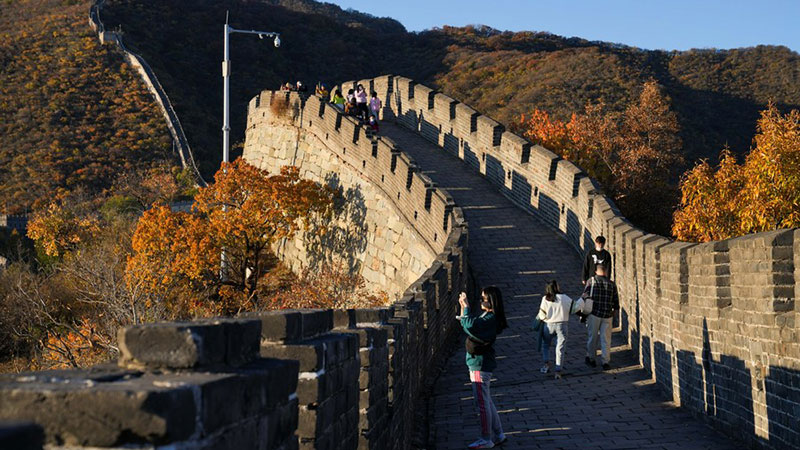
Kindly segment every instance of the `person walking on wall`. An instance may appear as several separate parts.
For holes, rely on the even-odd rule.
[[[601,264],[605,265],[607,269],[607,273],[610,277],[612,273],[612,255],[604,248],[606,241],[605,236],[599,235],[594,239],[595,247],[588,252],[587,253],[584,260],[582,276],[582,284],[586,284],[587,280],[595,274],[596,265]]]
[[[371,98],[369,103],[370,115],[375,118],[375,121],[378,121],[380,118],[380,111],[382,107],[382,102],[377,96],[377,94],[374,90],[371,94]]]
[[[601,349],[602,365],[603,370],[610,370],[610,351],[612,327],[612,318],[620,308],[617,286],[608,277],[608,268],[603,264],[597,264],[595,275],[587,280],[583,295],[584,299],[592,299],[592,309],[587,319],[587,328],[588,336],[586,357],[585,361],[587,365],[595,368],[598,342]]]
[[[367,103],[367,93],[364,88],[362,84],[358,84],[355,91],[355,96],[357,107],[356,111],[359,116],[362,120],[367,120],[368,115],[369,115]]]
[[[540,304],[540,313],[543,323],[542,337],[540,341],[540,347],[544,364],[540,370],[541,373],[548,373],[551,367],[549,355],[550,345],[555,335],[557,339],[555,354],[555,378],[560,378],[565,356],[569,317],[573,309],[574,302],[571,298],[560,291],[557,281],[553,279],[546,287],[546,293]]]
[[[466,346],[466,363],[468,367],[473,391],[473,395],[479,414],[481,430],[481,438],[468,445],[469,449],[479,449],[492,448],[507,441],[496,408],[491,398],[490,383],[492,372],[497,367],[495,350],[493,346],[497,334],[507,327],[507,323],[500,291],[497,287],[491,286],[482,290],[480,305],[480,310],[476,312],[471,311],[468,304],[466,293],[461,293],[459,299],[461,307],[461,325],[467,335]]]

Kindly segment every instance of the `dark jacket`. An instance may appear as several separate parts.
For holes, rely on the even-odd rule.
[[[615,283],[604,276],[597,275],[587,280],[584,290],[583,298],[592,298],[593,302],[592,315],[602,318],[612,318],[614,311],[620,310],[618,291]]]
[[[484,312],[476,315],[471,314],[469,308],[465,308],[462,319],[461,324],[464,330],[469,336],[477,339],[482,342],[493,343],[496,338],[497,332],[497,327],[494,312]],[[490,349],[483,355],[473,355],[467,352],[466,355],[466,362],[469,369],[475,371],[479,371],[492,372],[496,367],[496,356],[493,344]]]
[[[597,265],[602,263],[607,269],[606,273],[610,276],[613,274],[612,269],[612,255],[606,250],[597,251],[596,249],[591,249],[586,255],[583,266],[582,277],[582,281],[586,281],[591,277],[595,275]]]

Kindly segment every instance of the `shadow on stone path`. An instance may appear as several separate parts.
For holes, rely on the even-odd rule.
[[[502,448],[527,449],[635,449],[646,448],[683,449],[731,449],[744,447],[721,435],[667,401],[637,362],[620,333],[615,333],[612,370],[606,373],[584,365],[586,330],[575,317],[570,323],[565,366],[568,374],[561,380],[540,373],[542,358],[533,348],[529,327],[548,281],[555,278],[567,294],[574,297],[581,293],[580,277],[581,257],[557,233],[514,205],[472,169],[412,131],[384,121],[381,131],[415,159],[422,171],[442,188],[447,190],[464,212],[469,225],[469,258],[479,285],[494,284],[502,290],[510,327],[497,339],[498,368],[493,375],[492,391],[508,441]],[[435,450],[462,449],[479,436],[478,420],[472,397],[463,350],[459,348],[449,359],[435,386],[431,405],[430,441]]]

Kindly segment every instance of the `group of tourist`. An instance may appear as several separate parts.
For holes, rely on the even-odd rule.
[[[575,300],[562,293],[556,280],[548,283],[534,320],[534,347],[542,353],[543,364],[539,372],[547,374],[552,370],[559,379],[564,371],[569,318],[573,315],[580,317],[580,321],[586,325],[588,334],[585,362],[590,367],[597,367],[597,352],[600,348],[602,370],[610,370],[610,355],[612,320],[620,308],[617,287],[611,279],[612,257],[605,247],[606,240],[602,235],[595,238],[595,247],[586,254],[582,272],[583,294]],[[494,344],[498,334],[508,327],[500,291],[497,287],[492,286],[482,289],[479,310],[473,311],[469,306],[466,293],[461,293],[459,300],[461,311],[460,322],[466,334],[466,359],[475,402],[478,410],[482,437],[467,447],[473,449],[493,448],[507,442],[500,419],[490,393],[490,382],[492,374],[497,366]],[[556,343],[554,368],[550,362],[550,348],[554,338]]]
[[[355,89],[349,89],[346,97],[342,96],[341,90],[336,89],[330,97],[330,103],[338,107],[346,114],[357,118],[361,121],[368,124],[371,129],[376,132],[380,130],[378,123],[382,106],[382,102],[375,91],[372,91],[368,99],[367,92],[362,84],[358,84]],[[321,97],[325,98],[326,91],[318,92]]]
[[[282,84],[280,90],[283,91],[306,92],[307,92],[307,86],[303,83],[301,81],[297,81],[294,85],[289,82]]]
[[[337,89],[330,93],[325,84],[320,82],[316,84],[315,95],[326,101],[328,101],[346,114],[356,118],[366,125],[374,132],[379,132],[379,126],[380,112],[383,106],[382,102],[375,91],[372,91],[369,98],[366,90],[362,84],[358,84],[354,89],[349,89],[346,96],[343,96],[341,90]],[[301,81],[297,81],[295,86],[288,82],[280,86],[282,91],[307,92],[307,87]]]

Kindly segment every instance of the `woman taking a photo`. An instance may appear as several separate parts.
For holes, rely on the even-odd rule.
[[[496,337],[507,325],[500,291],[497,287],[491,286],[483,289],[481,297],[480,310],[472,312],[467,301],[466,293],[461,293],[459,300],[462,309],[461,318],[461,324],[467,335],[466,346],[467,350],[466,361],[469,371],[474,398],[478,409],[481,427],[481,438],[469,445],[470,449],[492,448],[506,441],[496,408],[491,398],[490,389],[490,381],[492,373],[496,367],[496,357],[493,345]]]

